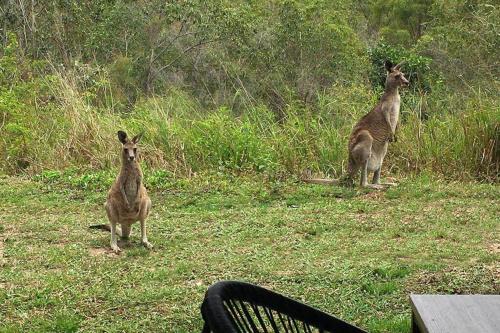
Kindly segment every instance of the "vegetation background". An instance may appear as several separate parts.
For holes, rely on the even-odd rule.
[[[293,1],[153,0],[129,1],[122,0],[46,1],[0,0],[0,169],[7,174],[38,174],[52,170],[77,170],[81,172],[105,172],[118,164],[116,131],[121,128],[133,132],[144,131],[144,161],[147,168],[158,170],[157,177],[182,177],[209,170],[217,170],[226,173],[264,173],[274,177],[298,176],[305,168],[330,176],[337,176],[345,170],[347,137],[355,121],[374,106],[382,91],[384,78],[383,60],[406,61],[404,69],[411,82],[410,88],[402,92],[401,125],[398,142],[391,146],[387,164],[393,173],[416,173],[428,171],[448,178],[498,181],[500,160],[499,53],[499,9],[497,1],[415,0],[328,1],[324,0]]]

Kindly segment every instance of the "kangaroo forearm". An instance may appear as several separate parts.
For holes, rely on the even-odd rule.
[[[124,201],[128,206],[129,204],[128,199],[126,195],[125,190],[122,184],[120,187],[120,191],[122,195],[122,197]]]
[[[384,112],[384,117],[386,121],[388,129],[392,137],[393,136],[395,135],[396,125],[393,126],[391,123],[391,119],[390,114],[389,112]]]

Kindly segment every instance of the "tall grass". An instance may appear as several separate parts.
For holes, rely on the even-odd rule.
[[[69,73],[63,75],[57,73],[44,77],[40,85],[45,87],[32,96],[19,97],[22,111],[13,116],[11,110],[2,110],[6,124],[0,128],[1,167],[4,172],[11,173],[23,172],[33,174],[48,169],[61,170],[70,167],[95,170],[105,170],[118,165],[119,143],[115,133],[120,128],[133,134],[144,131],[145,135],[142,144],[143,161],[148,168],[166,170],[177,176],[188,176],[194,173],[212,170],[227,172],[262,172],[294,175],[307,169],[336,178],[345,171],[347,154],[346,147],[350,130],[359,117],[370,110],[376,103],[379,95],[364,85],[335,85],[317,97],[317,104],[313,107],[298,103],[286,106],[284,121],[276,122],[274,113],[263,105],[250,106],[237,116],[226,106],[207,111],[187,94],[173,88],[162,95],[140,100],[127,112],[115,112],[112,106],[93,106],[78,86],[77,78]],[[498,181],[499,165],[500,110],[497,99],[471,92],[467,97],[448,94],[420,95],[407,92],[403,94],[402,117],[397,143],[391,144],[385,168],[394,173],[434,172],[451,179],[474,179]],[[12,131],[17,127],[23,131]]]
[[[500,169],[500,106],[497,99],[483,96],[479,93],[473,93],[466,96],[450,95],[445,97],[450,104],[448,108],[438,110],[433,108],[434,102],[432,98],[443,98],[439,96],[430,96],[427,101],[424,97],[419,97],[414,105],[409,105],[408,110],[399,135],[400,141],[392,147],[389,158],[402,172],[413,172],[428,171],[436,173],[450,179],[473,179],[491,181],[498,181]],[[422,120],[422,111],[424,107],[430,108],[426,117]],[[461,105],[456,105],[456,101],[462,101]]]

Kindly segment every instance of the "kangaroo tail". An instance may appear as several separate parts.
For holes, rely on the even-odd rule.
[[[307,179],[303,179],[304,182],[313,184],[330,185],[336,185],[340,184],[340,180],[338,179],[327,179],[313,178],[309,178]]]
[[[99,225],[92,225],[88,227],[91,229],[95,229],[102,230],[110,232],[111,230],[111,226],[110,228],[109,224],[101,224]]]

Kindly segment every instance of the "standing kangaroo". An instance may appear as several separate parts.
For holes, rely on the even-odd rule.
[[[143,245],[150,249],[154,247],[148,242],[145,221],[149,214],[151,207],[151,201],[143,184],[142,180],[143,176],[137,157],[137,144],[141,138],[142,134],[136,136],[129,140],[126,133],[122,131],[117,132],[119,140],[122,144],[122,163],[121,170],[117,178],[108,193],[107,200],[105,204],[105,208],[110,224],[109,226],[91,226],[94,228],[103,228],[111,231],[111,249],[116,253],[122,252],[117,243],[117,238],[116,225],[121,224],[121,237],[127,240],[130,235],[131,225],[140,220],[141,230],[141,240]]]
[[[400,70],[402,63],[395,66],[389,61],[385,61],[385,66],[387,73],[385,87],[385,91],[378,104],[367,114],[360,119],[354,127],[349,138],[348,149],[349,158],[348,163],[348,173],[343,180],[333,179],[334,180],[322,179],[304,179],[307,183],[332,184],[346,183],[352,185],[357,174],[361,169],[360,186],[380,189],[385,185],[395,185],[391,183],[380,184],[380,177],[383,160],[387,152],[388,143],[396,140],[395,133],[398,123],[400,107],[400,102],[399,87],[408,86],[409,82]],[[374,172],[372,184],[368,184],[367,178],[369,171]]]

